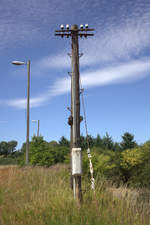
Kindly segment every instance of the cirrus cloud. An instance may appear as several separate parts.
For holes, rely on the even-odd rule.
[[[144,77],[149,75],[150,67],[150,58],[144,58],[141,60],[135,60],[131,62],[121,64],[117,66],[110,67],[89,72],[84,71],[81,75],[81,79],[83,87],[88,88],[92,88],[92,87],[108,85],[124,83],[125,82],[129,82],[140,79],[144,78]],[[50,86],[48,91],[38,97],[31,98],[30,105],[31,103],[31,107],[37,107],[44,104],[45,103],[50,99],[54,97],[62,95],[66,93],[69,93],[71,85],[71,82],[69,78],[61,78],[63,79],[56,80],[52,86]],[[18,108],[26,108],[26,99],[12,99],[14,100],[5,101],[5,104],[11,106]]]

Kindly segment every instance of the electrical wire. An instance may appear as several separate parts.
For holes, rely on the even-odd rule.
[[[89,162],[90,171],[91,177],[91,188],[94,192],[95,190],[95,180],[93,174],[93,166],[91,158],[92,158],[90,150],[89,138],[88,133],[87,123],[86,114],[84,99],[84,93],[83,95],[84,90],[82,86],[81,79],[81,77],[79,77],[80,87],[81,93],[80,91],[81,97],[83,110],[84,120],[86,135],[86,140],[88,147],[87,151]]]

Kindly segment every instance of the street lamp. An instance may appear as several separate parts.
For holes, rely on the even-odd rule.
[[[26,165],[28,165],[29,161],[29,114],[30,98],[30,60],[26,61],[28,62],[14,61],[12,61],[12,64],[17,65],[27,65],[28,80],[27,83],[27,127],[26,142]]]
[[[38,122],[37,135],[38,138],[39,136],[39,130],[40,124],[40,120],[32,120],[32,122],[37,123]]]

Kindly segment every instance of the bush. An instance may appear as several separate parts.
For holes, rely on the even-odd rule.
[[[105,150],[101,148],[93,148],[92,151],[92,160],[94,171],[94,176],[98,176],[99,178],[104,177],[119,185],[122,183],[127,183],[125,184],[130,186],[137,187],[150,187],[150,142],[146,142],[144,145],[131,149],[124,150],[123,152],[114,152],[116,151]],[[83,153],[83,170],[85,174],[90,175],[89,164],[87,153]]]
[[[32,139],[31,143],[30,141],[29,158],[29,163],[32,165],[46,166],[50,166],[57,163],[61,163],[64,162],[66,156],[69,152],[69,148],[66,146],[62,146],[58,144],[51,143],[51,142],[49,143],[43,140],[43,137],[35,137],[35,135]],[[25,145],[23,145],[24,158],[23,156],[21,160],[20,158],[19,164],[22,165],[24,164],[25,156],[25,150],[24,152]]]

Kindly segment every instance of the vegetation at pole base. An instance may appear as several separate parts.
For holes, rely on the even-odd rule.
[[[107,133],[102,137],[98,134],[95,138],[88,134],[88,139],[82,135],[81,134],[80,145],[82,149],[83,161],[83,170],[85,176],[90,177],[90,173],[88,156],[86,151],[88,147],[87,143],[87,139],[89,143],[91,151],[92,156],[92,160],[94,171],[94,177],[97,177],[99,179],[104,178],[111,181],[118,186],[124,184],[130,187],[137,187],[135,188],[143,187],[150,188],[150,141],[140,145],[138,145],[134,139],[134,135],[127,132],[122,135],[122,139],[120,143],[114,142],[111,136]],[[29,162],[31,166],[40,166],[49,167],[55,164],[60,163],[70,163],[70,142],[63,135],[58,142],[54,141],[46,142],[42,136],[37,137],[33,135],[30,145],[29,158]],[[0,165],[18,164],[22,167],[25,163],[26,144],[24,143],[20,151],[16,151],[16,146],[17,142],[12,141],[10,142],[0,142]]]
[[[69,142],[63,135],[58,142],[54,141],[46,142],[42,136],[39,137],[33,136],[30,144],[29,160],[30,164],[28,167],[0,166],[0,225],[31,225],[29,224],[45,225],[57,224],[62,225],[117,225],[150,225],[150,145],[150,140],[138,146],[133,135],[128,133],[123,134],[121,143],[114,142],[111,136],[107,133],[102,137],[99,135],[95,138],[89,135],[88,138],[90,144],[96,189],[94,194],[90,188],[90,177],[89,162],[87,152],[87,144],[85,136],[81,136],[82,155],[83,167],[82,185],[83,193],[83,202],[80,206],[73,198],[73,192],[70,188],[69,166],[70,158],[70,151]],[[9,145],[2,142],[1,153],[6,153],[0,155],[0,163],[2,166],[1,160],[5,161],[13,160],[17,161],[20,165],[24,165],[25,159],[26,144],[24,143],[20,151],[16,151],[16,147],[11,150],[6,150]]]
[[[118,185],[125,184],[128,186],[137,187],[137,188],[142,187],[150,188],[150,141],[142,145],[132,149],[128,149],[120,152],[120,151],[117,152],[108,150],[104,150],[97,147],[93,148],[92,151],[92,159],[94,170],[94,175],[99,178],[104,177],[110,180],[114,183]],[[85,173],[89,176],[90,176],[89,171],[89,165],[88,158],[86,153],[83,153],[83,169]]]
[[[116,225],[150,225],[150,207],[149,209],[150,194],[148,190],[140,190],[128,189],[122,186],[118,190],[109,182],[101,179],[101,181],[96,181],[96,186],[95,195],[90,189],[89,182],[84,178],[82,183],[83,191],[83,202],[80,206],[73,198],[73,192],[69,186],[69,179],[68,166],[66,165],[57,164],[49,168],[40,167],[10,168],[4,168],[0,170],[0,174],[1,178],[0,183],[0,207],[1,211],[0,216],[0,224],[3,225],[52,225]]]

